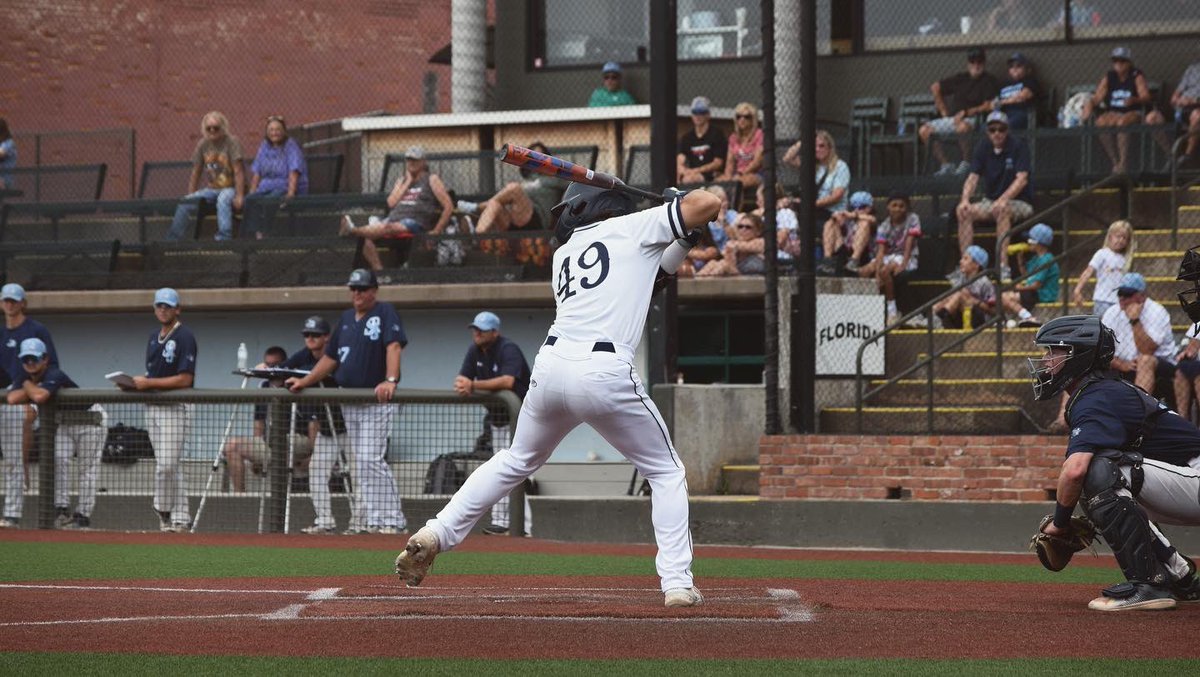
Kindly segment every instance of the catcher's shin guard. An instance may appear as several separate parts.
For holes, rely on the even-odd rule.
[[[1151,529],[1147,516],[1132,498],[1119,495],[1117,491],[1126,487],[1117,460],[1096,456],[1090,463],[1083,489],[1085,511],[1114,553],[1115,557],[1127,580],[1147,583],[1157,586],[1166,586],[1172,581],[1172,577],[1155,553],[1156,539]]]

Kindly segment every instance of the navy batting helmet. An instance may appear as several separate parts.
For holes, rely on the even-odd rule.
[[[562,201],[551,210],[555,220],[555,237],[559,245],[565,244],[575,229],[602,220],[635,212],[638,204],[633,197],[623,192],[572,182],[564,193]]]
[[[1116,343],[1113,331],[1101,323],[1100,318],[1093,315],[1074,315],[1056,318],[1043,325],[1036,334],[1034,341],[1039,348],[1065,348],[1069,351],[1065,359],[1052,355],[1028,359],[1035,397],[1039,401],[1049,399],[1073,381],[1093,371],[1107,368],[1114,356]],[[1057,372],[1053,371],[1061,359],[1062,363]]]

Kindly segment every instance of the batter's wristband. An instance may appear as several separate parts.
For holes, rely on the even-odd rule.
[[[1074,506],[1068,507],[1056,502],[1055,510],[1053,518],[1053,523],[1057,528],[1066,530],[1070,528],[1071,520],[1074,510]]]

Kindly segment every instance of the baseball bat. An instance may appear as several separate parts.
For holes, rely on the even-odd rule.
[[[618,190],[641,198],[663,202],[663,195],[627,185],[620,179],[610,174],[584,167],[555,156],[549,155],[510,143],[504,145],[498,154],[498,159],[502,162],[529,170],[537,173],[608,190]]]

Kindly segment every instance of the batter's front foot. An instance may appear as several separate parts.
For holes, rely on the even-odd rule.
[[[665,592],[665,607],[685,607],[698,606],[702,604],[704,600],[703,596],[697,588],[677,588],[671,589]]]
[[[437,536],[429,527],[424,527],[410,538],[404,550],[395,560],[395,571],[409,588],[419,586],[430,569],[440,547]]]

